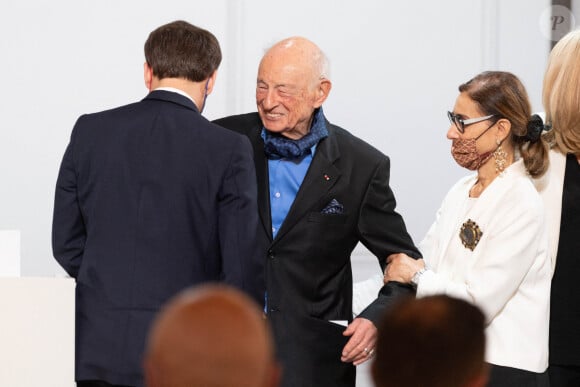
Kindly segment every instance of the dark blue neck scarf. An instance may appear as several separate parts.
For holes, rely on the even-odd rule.
[[[319,141],[328,136],[328,131],[326,127],[322,107],[315,112],[312,124],[310,130],[306,135],[299,139],[295,140],[285,137],[277,133],[270,132],[264,127],[262,131],[262,137],[264,140],[264,151],[267,157],[271,159],[295,159],[300,158],[307,154],[313,146],[319,143]]]

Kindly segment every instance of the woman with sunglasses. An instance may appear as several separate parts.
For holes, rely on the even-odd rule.
[[[548,386],[548,330],[551,269],[542,201],[530,178],[543,175],[548,165],[548,149],[540,135],[543,128],[541,118],[532,115],[526,91],[516,76],[506,72],[483,72],[459,87],[459,93],[453,111],[448,113],[451,124],[446,136],[452,141],[451,152],[457,163],[465,168],[477,172],[459,180],[446,196],[437,214],[437,218],[419,247],[425,260],[416,260],[402,254],[388,257],[384,280],[415,284],[418,297],[441,293],[467,300],[480,307],[486,317],[486,360],[490,365],[489,386]],[[443,347],[440,356],[446,356]]]

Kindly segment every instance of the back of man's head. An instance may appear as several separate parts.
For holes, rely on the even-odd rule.
[[[219,43],[216,37],[210,32],[183,21],[175,21],[159,27],[150,33],[144,47],[146,62],[158,79],[171,78],[178,78],[185,79],[195,82],[200,82],[211,76],[220,65],[222,57]]]
[[[224,285],[204,285],[199,287],[186,290],[170,301],[159,314],[153,325],[149,335],[145,358],[145,377],[147,387],[188,387],[192,386],[215,387],[272,387],[278,384],[278,368],[275,361],[271,334],[259,308],[252,300],[239,291]]]
[[[487,366],[484,361],[485,345],[485,319],[483,313],[476,307],[468,302],[442,295],[418,299],[410,298],[402,300],[384,315],[378,327],[378,338],[375,358],[372,365],[372,376],[377,387],[393,386],[398,387],[451,387],[484,386],[487,379]]]

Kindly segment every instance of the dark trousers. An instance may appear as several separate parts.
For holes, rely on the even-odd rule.
[[[550,365],[548,371],[549,374],[551,387],[576,387],[580,386],[580,366],[570,366]]]
[[[102,381],[94,380],[90,381],[77,381],[77,387],[130,387],[132,386],[127,386],[115,385]]]
[[[541,373],[537,373],[515,368],[501,366],[490,364],[490,369],[489,380],[487,386],[492,387],[550,387],[550,379],[548,375],[548,371]]]

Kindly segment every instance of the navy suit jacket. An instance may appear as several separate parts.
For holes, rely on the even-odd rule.
[[[255,174],[250,143],[246,138],[209,122],[200,114],[192,101],[177,93],[159,90],[151,92],[143,101],[107,111],[80,117],[74,128],[62,162],[56,188],[53,224],[53,252],[57,261],[76,281],[76,380],[98,379],[114,384],[137,386],[142,385],[142,354],[150,323],[162,304],[185,287],[209,281],[223,281],[243,290],[263,304],[263,264],[256,240],[258,221]]]
[[[312,387],[316,386],[353,387],[355,383],[355,369],[353,365],[340,362],[341,352],[348,339],[341,334],[345,328],[329,321],[334,320],[352,320],[352,287],[351,254],[358,242],[363,243],[377,258],[383,269],[387,255],[400,252],[416,257],[420,255],[407,232],[402,218],[395,210],[395,198],[389,186],[389,159],[385,155],[345,130],[326,121],[329,136],[319,142],[311,164],[289,211],[275,238],[272,239],[269,193],[268,163],[264,153],[264,144],[261,137],[262,123],[257,113],[222,118],[214,122],[247,136],[253,144],[258,186],[258,201],[261,223],[259,236],[266,265],[266,278],[268,301],[268,319],[272,324],[278,353],[283,369],[283,387]],[[411,287],[396,283],[390,283],[381,290],[381,296],[359,315],[375,322],[399,294],[414,294]]]

